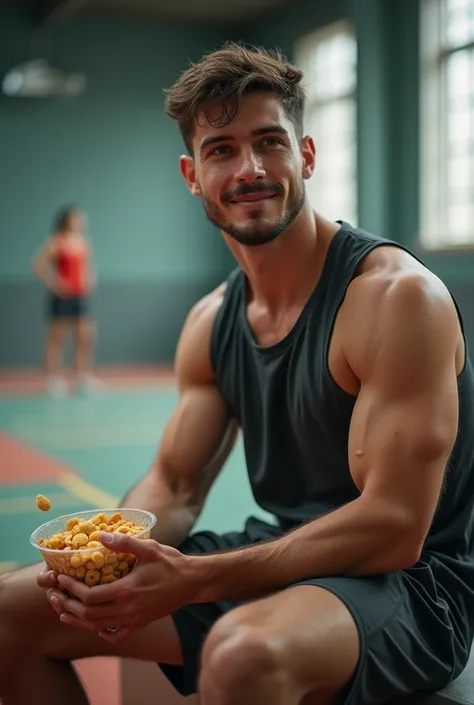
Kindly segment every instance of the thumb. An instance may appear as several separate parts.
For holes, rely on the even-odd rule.
[[[129,535],[117,532],[112,533],[99,531],[99,541],[106,547],[118,553],[129,553],[134,554],[140,561],[148,561],[155,560],[157,555],[157,548],[158,544],[152,540],[139,539]]]

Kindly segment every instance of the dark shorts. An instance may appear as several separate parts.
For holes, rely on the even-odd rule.
[[[70,318],[75,319],[88,316],[90,307],[88,297],[73,297],[63,298],[53,294],[49,298],[47,306],[47,314],[49,319],[61,319]]]
[[[339,705],[379,705],[396,696],[420,692],[435,692],[451,682],[464,668],[468,660],[470,646],[457,639],[456,629],[447,604],[439,592],[430,565],[421,561],[409,570],[367,578],[335,577],[317,578],[296,583],[319,586],[332,592],[343,601],[353,616],[360,635],[360,658],[356,673],[340,699]],[[176,689],[184,696],[196,692],[201,648],[207,634],[214,623],[225,613],[243,602],[237,601],[195,604],[184,607],[172,615],[182,646],[184,666],[158,665]],[[180,548],[186,554],[213,553],[217,551],[250,544],[281,535],[281,529],[250,517],[243,531],[218,536],[212,532],[199,532],[189,537]]]

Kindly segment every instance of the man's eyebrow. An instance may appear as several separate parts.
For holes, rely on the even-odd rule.
[[[275,125],[270,125],[259,128],[253,131],[252,134],[256,136],[259,135],[271,133],[278,133],[284,135],[288,134],[287,130],[280,125],[274,124]]]
[[[275,124],[261,127],[256,129],[251,132],[252,136],[257,136],[272,133],[276,133],[284,135],[288,135],[287,130],[280,125]],[[235,138],[231,135],[223,135],[222,134],[204,138],[200,146],[200,152],[210,145],[225,142],[231,141]]]
[[[202,151],[211,144],[218,143],[226,141],[230,141],[233,139],[231,135],[216,135],[216,136],[204,138],[200,146],[200,150]]]

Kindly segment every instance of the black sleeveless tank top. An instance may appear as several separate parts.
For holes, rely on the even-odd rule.
[[[358,496],[359,492],[351,477],[348,461],[348,435],[355,399],[336,384],[328,368],[328,351],[335,318],[360,261],[377,246],[387,245],[399,247],[418,258],[399,243],[376,237],[341,221],[341,227],[330,243],[321,277],[295,325],[287,336],[275,345],[264,347],[257,344],[246,319],[245,274],[237,267],[230,276],[223,303],[217,315],[211,341],[211,358],[219,388],[241,427],[249,478],[254,497],[259,506],[274,515],[284,530],[338,508]],[[469,591],[474,602],[474,375],[466,343],[466,363],[458,379],[459,397],[459,428],[457,441],[447,469],[443,491],[424,549],[430,560],[441,560],[446,579]]]

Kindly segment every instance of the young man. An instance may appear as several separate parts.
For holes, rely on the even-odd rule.
[[[457,309],[446,287],[412,255],[397,245],[314,213],[305,196],[305,183],[315,169],[315,145],[301,128],[304,103],[300,72],[278,56],[229,44],[189,68],[167,94],[167,113],[179,123],[189,154],[181,158],[180,168],[191,194],[202,199],[208,217],[220,230],[239,265],[228,281],[195,306],[184,326],[177,351],[176,366],[180,396],[152,468],[126,498],[129,505],[151,509],[159,517],[153,541],[143,542],[124,536],[105,536],[103,542],[138,555],[141,563],[125,579],[92,588],[60,575],[57,581],[79,599],[71,599],[58,589],[54,574],[34,567],[5,576],[0,591],[0,692],[4,705],[86,703],[69,661],[106,653],[157,661],[181,693],[199,692],[203,705],[266,705],[380,704],[399,694],[438,689],[457,676],[467,663],[474,629],[474,562],[472,504],[474,493],[474,378]],[[257,502],[276,517],[272,525],[250,518],[241,534],[190,533],[211,486],[232,447],[238,427],[242,430],[250,479]]]

